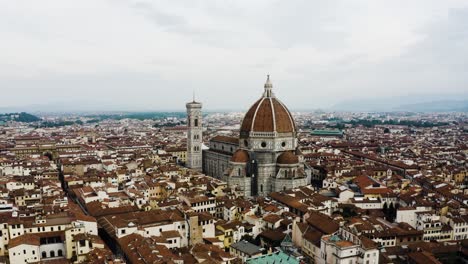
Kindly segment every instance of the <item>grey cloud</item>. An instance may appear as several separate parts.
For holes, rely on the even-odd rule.
[[[182,27],[187,26],[187,22],[185,18],[179,15],[166,13],[158,9],[157,6],[153,6],[152,4],[145,2],[138,2],[130,5],[136,10],[154,22],[158,25],[164,27],[168,30],[173,27]]]
[[[32,104],[37,101],[60,102],[75,98],[77,102],[108,102],[109,107],[121,107],[127,109],[182,109],[194,90],[208,109],[245,109],[260,95],[265,74],[271,73],[276,93],[291,109],[318,108],[327,107],[348,99],[429,94],[467,94],[468,90],[468,9],[454,7],[450,9],[439,2],[420,1],[412,6],[437,4],[449,10],[447,16],[429,17],[417,8],[409,9],[404,5],[393,7],[409,13],[404,17],[397,12],[390,19],[375,21],[375,25],[383,28],[404,19],[399,29],[408,33],[409,37],[417,35],[423,38],[407,45],[387,46],[370,34],[386,32],[367,31],[366,24],[352,24],[364,15],[364,22],[373,22],[372,18],[385,14],[385,8],[373,10],[369,17],[360,8],[376,1],[227,1],[220,5],[218,1],[120,1],[75,2],[82,9],[50,9],[39,5],[30,8],[12,3],[7,10],[0,3],[0,29],[8,34],[7,41],[0,42],[0,95],[9,106]],[[91,35],[76,14],[77,10],[93,11],[88,18],[96,28]],[[64,12],[63,26],[50,19],[56,13]],[[396,35],[394,41],[405,41],[406,35]],[[413,14],[422,21],[412,21]],[[366,37],[376,43],[370,46]],[[172,8],[178,3],[185,8]],[[351,38],[357,34],[365,39]],[[368,59],[376,54],[377,59]]]

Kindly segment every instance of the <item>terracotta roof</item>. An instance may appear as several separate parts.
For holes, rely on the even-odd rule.
[[[246,150],[238,149],[231,158],[231,162],[242,163],[247,163],[249,160],[249,155],[247,151]]]
[[[227,136],[218,135],[214,137],[209,141],[223,142],[226,143],[237,144],[235,145],[239,144],[239,139],[237,137],[233,137]]]
[[[193,256],[197,259],[204,259],[203,263],[230,263],[235,257],[230,254],[217,246],[205,244],[196,244],[191,248],[191,252]]]
[[[259,234],[260,237],[266,238],[270,240],[271,241],[282,241],[286,235],[284,233],[277,229],[273,230],[267,229]]]
[[[269,223],[274,224],[283,219],[279,216],[275,214],[269,214],[265,216],[264,215],[263,220]]]
[[[393,193],[391,189],[384,187],[386,188],[377,188],[363,189],[361,190],[362,194],[366,195],[367,194],[383,194],[383,195],[387,194],[391,194]]]
[[[353,181],[355,184],[359,186],[359,188],[363,189],[372,185],[372,184],[376,183],[373,179],[369,177],[364,175],[359,175],[361,176],[357,176]]]
[[[319,231],[325,234],[331,234],[335,232],[339,229],[339,225],[329,217],[323,214],[317,212],[311,211],[310,212],[310,217],[306,220],[308,224],[309,224],[314,228]]]
[[[25,234],[18,237],[12,239],[9,243],[9,247],[10,249],[17,246],[25,244],[30,245],[40,246],[40,240],[39,236],[31,234]]]
[[[274,192],[269,194],[269,196],[273,199],[289,207],[297,209],[304,213],[307,212],[307,206],[300,202],[298,198],[290,196],[286,194],[279,192]]]
[[[412,263],[423,264],[439,264],[443,263],[439,261],[430,253],[425,251],[421,252],[412,252],[408,254],[408,258],[410,259]]]
[[[282,164],[295,164],[299,162],[299,160],[297,156],[291,152],[289,151],[282,153],[277,159],[277,163]]]
[[[312,229],[308,229],[303,236],[303,238],[311,243],[313,243],[315,246],[320,247],[320,241],[323,234],[319,231]]]
[[[99,223],[103,226],[106,224],[110,224],[114,228],[118,228],[127,227],[131,223],[132,223],[138,226],[146,226],[166,223],[180,222],[185,219],[180,215],[178,211],[174,210],[169,210],[161,211],[153,210],[151,211],[143,211],[131,212],[115,215],[106,216],[99,219]],[[109,232],[110,235],[113,232]]]
[[[162,245],[158,245],[154,238],[145,238],[139,235],[135,234],[131,234],[117,240],[125,255],[131,263],[162,263],[174,263],[173,259],[177,259],[177,256],[172,253],[168,248]]]
[[[359,238],[360,238],[362,246],[365,249],[373,249],[378,248],[378,244],[372,240],[364,236],[360,236]]]

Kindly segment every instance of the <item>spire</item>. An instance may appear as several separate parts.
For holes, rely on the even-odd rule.
[[[274,97],[274,95],[272,91],[272,84],[270,80],[270,76],[268,73],[266,82],[264,86],[265,91],[264,92],[263,97]]]
[[[195,90],[193,90],[193,101],[195,104]]]

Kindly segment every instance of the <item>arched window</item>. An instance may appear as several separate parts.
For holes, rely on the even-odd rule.
[[[195,121],[195,126],[198,127],[198,119],[193,120]]]
[[[263,184],[261,184],[260,187],[260,191],[263,192]]]
[[[241,176],[241,170],[242,169],[238,168],[238,176]]]
[[[41,256],[42,254],[42,258],[47,258],[47,255],[45,251],[42,251]]]
[[[50,252],[50,256],[51,258],[55,257],[55,253],[52,249]]]
[[[58,256],[63,256],[63,253],[61,249],[59,249],[57,253]]]

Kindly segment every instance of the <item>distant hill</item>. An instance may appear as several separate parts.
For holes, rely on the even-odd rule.
[[[412,95],[414,96],[401,97],[383,98],[352,100],[342,102],[334,106],[329,110],[339,111],[362,112],[390,112],[394,111],[421,112],[468,112],[468,98],[466,95],[454,96],[423,96]]]
[[[34,115],[28,113],[22,112],[18,113],[10,113],[0,114],[0,121],[6,122],[10,121],[23,122],[28,123],[41,121],[42,120],[38,117]]]
[[[101,114],[85,115],[85,117],[92,118],[96,120],[114,119],[115,120],[127,119],[147,120],[151,119],[152,120],[168,118],[182,118],[186,117],[186,113],[184,112],[169,112],[162,111],[158,112],[125,112],[117,114],[113,114],[105,113]]]
[[[107,112],[176,112],[180,111],[185,112],[185,104],[178,105],[174,106],[174,109],[157,109],[141,107],[136,103],[130,102],[126,104],[117,104],[105,101],[93,101],[67,101],[44,103],[21,105],[4,107],[0,106],[0,113],[24,112],[35,113],[74,113],[85,114]]]
[[[468,101],[456,101],[453,100],[449,101],[437,101],[421,103],[402,105],[398,107],[401,109],[405,109],[406,111],[419,112],[468,112]]]

